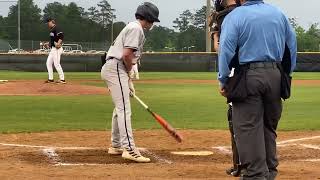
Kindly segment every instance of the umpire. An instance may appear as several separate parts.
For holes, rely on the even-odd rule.
[[[242,6],[235,9],[224,19],[220,40],[219,65],[219,69],[220,93],[224,96],[230,96],[227,91],[230,71],[229,64],[236,53],[236,49],[239,48],[239,55],[240,68],[245,69],[245,73],[242,73],[244,81],[239,81],[236,86],[242,86],[246,92],[240,95],[246,94],[245,98],[239,98],[233,102],[233,118],[235,137],[239,154],[241,166],[245,168],[242,179],[266,179],[271,180],[275,179],[277,172],[278,161],[276,153],[276,129],[282,113],[281,88],[281,74],[278,66],[286,54],[289,62],[281,63],[291,67],[284,67],[284,69],[288,69],[291,74],[296,64],[296,53],[297,49],[296,38],[294,31],[287,17],[277,8],[263,2],[263,0],[240,0]]]

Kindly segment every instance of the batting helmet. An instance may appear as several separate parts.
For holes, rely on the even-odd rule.
[[[51,17],[44,17],[43,22],[46,23],[50,22],[51,21],[55,21],[55,19]]]
[[[160,22],[159,17],[159,11],[157,7],[153,4],[149,2],[146,2],[144,3],[138,7],[136,12],[135,15],[137,17],[139,16],[143,18],[149,22]]]

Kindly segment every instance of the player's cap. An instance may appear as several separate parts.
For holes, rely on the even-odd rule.
[[[47,17],[45,18],[44,19],[44,23],[47,23],[55,20],[55,19],[51,17]]]
[[[145,2],[137,8],[137,10],[135,14],[136,17],[139,16],[143,17],[146,20],[150,22],[160,22],[159,17],[159,9],[153,4],[149,2]]]

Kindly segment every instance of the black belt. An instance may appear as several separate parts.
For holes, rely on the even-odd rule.
[[[270,68],[277,68],[277,64],[280,62],[276,62],[272,61],[274,62],[253,62],[243,65],[244,66],[250,69],[265,68],[265,69]]]
[[[111,56],[107,57],[106,61],[113,59],[117,59],[118,60],[117,58],[113,57],[109,57]]]
[[[113,59],[115,59],[120,61],[122,61],[114,57],[109,57],[105,60],[107,61]],[[137,63],[132,63],[132,65],[135,65]]]

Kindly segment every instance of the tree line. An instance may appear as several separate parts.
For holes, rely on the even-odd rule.
[[[107,0],[102,0],[95,6],[85,9],[72,2],[66,5],[58,2],[48,3],[42,11],[32,0],[21,0],[21,40],[28,40],[42,41],[48,39],[48,30],[43,21],[45,17],[54,17],[65,33],[65,41],[74,42],[106,42],[111,43],[121,31],[126,24],[125,22],[116,22],[115,11]],[[195,11],[187,10],[183,11],[173,22],[174,26],[171,28],[156,25],[151,32],[146,33],[147,39],[145,46],[145,51],[205,51],[206,13],[206,5]],[[297,32],[298,48],[299,51],[319,51],[320,47],[320,30],[318,24],[312,24],[307,30],[301,27],[293,17],[289,20]],[[12,5],[9,10],[8,16],[4,17],[0,16],[0,39],[12,40],[17,39],[18,9],[18,5]],[[111,30],[113,26],[113,35],[111,38]]]
[[[66,35],[66,41],[79,42],[103,42],[107,41],[110,42],[122,29],[126,24],[123,22],[113,22],[116,17],[114,14],[115,10],[111,8],[111,6],[107,0],[103,0],[94,7],[86,9],[79,7],[76,3],[72,2],[67,5],[62,4],[58,2],[48,3],[42,11],[32,0],[21,0],[21,40],[31,40],[40,41],[47,40],[49,37],[48,28],[44,21],[46,17],[52,17],[56,19],[58,25],[59,25]],[[18,5],[11,6],[7,17],[0,17],[0,39],[12,40],[17,39],[18,13]],[[111,37],[111,24],[113,25],[114,37]]]

